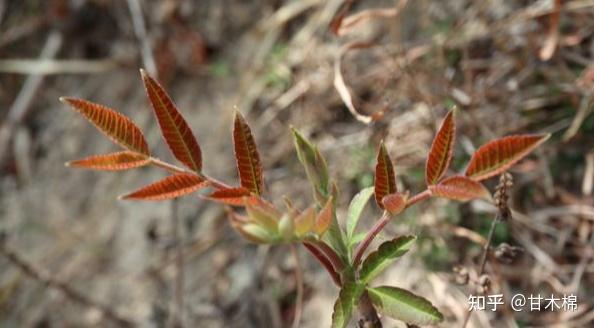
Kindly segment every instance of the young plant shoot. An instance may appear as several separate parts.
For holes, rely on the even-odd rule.
[[[123,149],[114,153],[92,156],[67,163],[72,167],[112,171],[126,170],[146,166],[154,166],[166,170],[170,175],[119,198],[131,200],[168,200],[209,188],[212,192],[201,198],[230,206],[229,219],[232,226],[246,239],[253,243],[268,244],[300,243],[317,259],[340,290],[334,308],[331,327],[346,327],[358,309],[360,326],[381,327],[378,313],[414,325],[437,324],[444,319],[443,314],[426,299],[407,290],[394,286],[377,286],[373,280],[413,246],[416,235],[397,236],[381,244],[375,251],[367,252],[373,240],[389,222],[411,206],[434,197],[441,197],[462,202],[480,198],[490,201],[492,197],[481,181],[503,173],[548,139],[550,135],[514,135],[491,141],[479,148],[472,156],[464,174],[447,176],[452,157],[456,133],[454,109],[447,114],[436,134],[427,157],[425,172],[426,190],[414,195],[397,188],[395,170],[387,148],[383,143],[379,147],[373,187],[360,191],[351,202],[344,222],[337,217],[337,188],[329,175],[326,162],[319,149],[293,128],[292,133],[297,154],[312,187],[313,203],[304,210],[297,209],[288,204],[286,209],[275,208],[272,201],[264,197],[264,180],[261,159],[249,125],[238,111],[235,115],[232,136],[240,185],[229,186],[205,174],[202,170],[203,155],[194,134],[170,97],[157,81],[141,70],[142,79],[151,105],[166,143],[174,156],[183,166],[165,162],[153,156],[141,130],[132,120],[107,107],[84,100],[64,97],[59,99],[81,114],[106,136]],[[372,195],[383,213],[369,231],[357,231],[357,224],[365,207]]]

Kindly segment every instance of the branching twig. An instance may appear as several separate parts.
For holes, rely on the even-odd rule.
[[[33,74],[28,76],[24,83],[22,88],[16,98],[9,110],[5,121],[0,128],[0,167],[4,161],[8,152],[8,147],[15,127],[19,125],[25,117],[43,81],[44,76],[39,74]],[[49,35],[39,57],[42,60],[54,58],[57,54],[61,47],[63,42],[63,35],[58,31],[54,29]]]
[[[10,262],[22,272],[28,276],[51,288],[55,289],[59,291],[70,300],[83,306],[92,308],[98,310],[106,319],[115,323],[119,327],[133,327],[134,325],[131,321],[122,317],[110,308],[93,300],[86,295],[74,289],[68,284],[53,277],[47,272],[34,266],[22,258],[18,253],[7,246],[5,241],[0,239],[0,250],[0,254],[7,258]],[[1,239],[5,238],[0,236]]]

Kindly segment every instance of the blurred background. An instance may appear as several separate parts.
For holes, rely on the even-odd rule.
[[[107,309],[141,327],[289,327],[295,312],[295,263],[287,246],[269,247],[248,244],[229,225],[223,207],[204,202],[193,194],[173,203],[117,201],[117,197],[166,175],[153,167],[115,173],[76,170],[63,167],[66,161],[118,149],[83,119],[58,101],[59,96],[80,97],[109,106],[131,117],[143,130],[155,155],[172,162],[146,98],[138,71],[142,66],[162,82],[191,126],[203,149],[205,172],[233,185],[237,181],[230,137],[234,109],[243,111],[253,130],[263,159],[268,196],[280,205],[284,194],[303,209],[313,197],[293,148],[289,127],[295,126],[320,146],[339,185],[343,209],[357,191],[372,184],[377,145],[382,138],[395,162],[400,189],[418,193],[424,186],[424,161],[437,125],[450,107],[457,105],[458,136],[452,172],[460,172],[476,147],[493,138],[516,133],[553,133],[552,138],[511,171],[515,182],[512,195],[513,219],[496,228],[494,246],[507,243],[523,250],[511,263],[488,262],[493,293],[503,293],[507,305],[496,311],[473,312],[469,327],[594,327],[594,120],[591,101],[594,82],[594,1],[468,0],[251,0],[46,0],[0,0],[0,227],[4,252],[14,256],[0,256],[0,327],[105,327],[120,325],[108,318]],[[482,246],[496,210],[483,202],[459,203],[436,199],[409,210],[386,229],[377,242],[405,233],[419,233],[419,242],[377,282],[408,288],[432,301],[447,317],[442,327],[461,327],[473,288],[461,283],[476,274]],[[321,267],[301,248],[305,285],[302,327],[328,327],[337,290]],[[578,311],[512,311],[508,300],[516,294],[577,295]],[[43,281],[49,277],[65,282],[95,304],[75,299]],[[175,248],[184,250],[183,294],[176,272]],[[370,227],[381,213],[370,204],[360,225]],[[14,254],[42,272],[34,279],[25,267],[15,265]],[[405,327],[400,323],[385,318],[385,327]],[[181,221],[176,234],[172,227],[172,215]],[[181,296],[183,308],[175,307]],[[492,191],[496,181],[486,183]]]

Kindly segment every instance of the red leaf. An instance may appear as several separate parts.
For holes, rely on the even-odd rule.
[[[489,142],[481,147],[474,153],[466,170],[465,175],[476,181],[480,181],[499,174],[505,171],[529,154],[533,150],[549,138],[550,134],[545,135],[516,135],[506,137]]]
[[[455,137],[455,131],[454,110],[451,110],[444,119],[433,141],[427,160],[426,165],[425,176],[427,185],[433,185],[437,183],[445,173],[449,166],[452,158],[453,150],[453,145]]]
[[[468,201],[472,199],[479,198],[490,199],[490,192],[480,183],[467,177],[459,176],[454,176],[445,179],[436,185],[428,186],[433,195],[460,201]]]
[[[325,205],[322,209],[317,215],[315,224],[314,228],[314,232],[319,235],[323,235],[329,228],[332,222],[333,216],[333,198],[331,195],[328,199]]]
[[[113,171],[130,169],[146,165],[151,162],[146,156],[135,152],[125,151],[102,155],[95,155],[79,160],[74,160],[65,164],[70,167]]]
[[[176,198],[185,195],[189,194],[207,186],[208,185],[208,181],[194,174],[177,174],[165,178],[161,180],[146,186],[134,192],[120,197],[120,199],[147,200],[164,200]]]
[[[382,141],[379,149],[377,157],[377,164],[375,170],[375,179],[374,183],[375,191],[375,196],[376,202],[380,208],[384,208],[382,201],[383,197],[387,195],[392,194],[396,192],[396,186],[395,175],[393,165],[385,146]]]
[[[148,156],[149,152],[147,143],[141,131],[131,119],[107,107],[81,99],[65,97],[61,97],[60,101],[70,106],[82,115],[115,143],[131,151],[139,153]]]
[[[237,188],[223,189],[218,190],[207,196],[202,197],[204,198],[213,201],[230,205],[243,207],[246,203],[246,197],[250,197],[251,193],[248,189],[241,187]]]
[[[144,70],[140,70],[148,97],[158,121],[164,138],[174,156],[185,165],[198,173],[202,167],[201,151],[197,141],[192,132],[189,126],[169,96],[159,83],[151,77],[144,71]]]
[[[235,154],[240,182],[241,186],[260,196],[263,188],[262,167],[259,155],[255,141],[248,124],[240,113],[236,112],[234,123],[233,135]]]
[[[406,207],[408,196],[408,192],[404,193],[398,193],[390,194],[386,196],[382,199],[382,203],[384,207],[390,214],[394,215],[398,214],[403,211]]]

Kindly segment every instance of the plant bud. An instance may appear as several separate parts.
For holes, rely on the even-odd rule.
[[[283,239],[283,241],[289,241],[293,239],[295,230],[294,219],[291,215],[287,214],[284,214],[280,220],[278,225],[278,229]]]
[[[278,238],[274,235],[264,228],[257,224],[251,223],[247,223],[238,227],[238,230],[249,240],[256,243],[263,243],[263,244],[276,242]]]
[[[326,162],[319,150],[300,134],[297,130],[293,129],[294,141],[298,157],[305,169],[308,178],[314,190],[314,196],[319,206],[323,206],[330,194],[330,187],[328,170]]]

